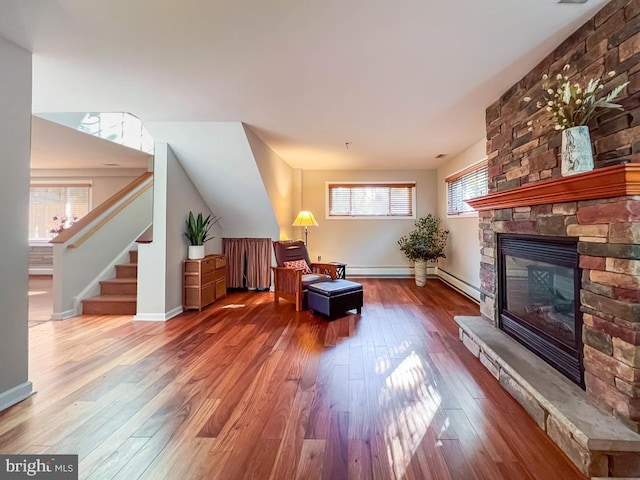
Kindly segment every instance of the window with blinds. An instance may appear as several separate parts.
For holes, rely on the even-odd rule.
[[[328,209],[328,217],[366,217],[415,218],[415,183],[404,182],[400,183],[386,183],[327,183]]]
[[[33,184],[30,188],[29,229],[29,240],[49,240],[81,218],[90,210],[90,184],[63,185],[49,184]]]
[[[447,188],[447,215],[456,215],[473,212],[475,211],[465,202],[467,200],[488,194],[488,172],[487,161],[485,160],[468,168],[446,178],[445,180]]]

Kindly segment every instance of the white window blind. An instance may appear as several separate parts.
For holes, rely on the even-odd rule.
[[[488,171],[487,162],[484,161],[469,168],[450,176],[445,179],[447,187],[447,215],[456,215],[475,211],[465,202],[467,200],[488,194]]]
[[[30,186],[29,240],[48,240],[56,236],[62,229],[67,228],[73,223],[83,217],[90,210],[90,184],[65,185],[46,184],[39,184]]]
[[[415,183],[405,183],[364,183],[360,184],[332,183],[328,184],[328,207],[329,217],[415,217]]]

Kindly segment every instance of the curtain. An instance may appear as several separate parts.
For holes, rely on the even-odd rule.
[[[244,287],[244,276],[245,256],[243,239],[223,238],[222,241],[223,252],[227,257],[227,288],[239,288]]]
[[[227,256],[228,262],[228,288],[266,289],[270,288],[271,280],[270,263],[271,265],[271,246],[272,242],[270,238],[222,238],[223,253]]]

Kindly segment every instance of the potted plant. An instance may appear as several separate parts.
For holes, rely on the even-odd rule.
[[[210,215],[204,218],[202,213],[200,213],[196,216],[190,211],[186,221],[186,230],[184,234],[189,241],[188,258],[191,259],[199,259],[204,257],[204,243],[214,237],[209,235],[210,230],[220,219],[220,217],[213,217]]]
[[[431,261],[441,258],[445,258],[444,249],[445,249],[447,237],[449,232],[440,228],[441,219],[429,213],[427,216],[419,219],[415,222],[415,229],[398,240],[398,244],[401,250],[409,260],[413,261],[415,265],[415,281],[417,286],[424,286],[426,283],[426,267],[427,261]]]

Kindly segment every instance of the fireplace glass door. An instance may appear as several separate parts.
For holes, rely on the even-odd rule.
[[[499,290],[500,294],[500,327],[574,381],[582,386],[582,367],[581,314],[579,310],[579,290],[580,274],[576,243],[568,239],[504,235],[499,238],[500,258]]]

